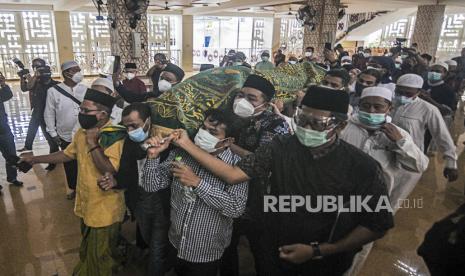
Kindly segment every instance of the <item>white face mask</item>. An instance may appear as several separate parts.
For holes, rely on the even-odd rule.
[[[263,104],[259,106],[255,107],[248,101],[244,98],[242,98],[234,101],[233,108],[234,113],[240,117],[245,118],[253,116],[256,108],[258,108],[263,105]],[[260,113],[256,114],[257,115]]]
[[[311,52],[305,52],[305,57],[311,57],[313,53]]]
[[[160,79],[158,83],[158,85],[159,91],[163,93],[171,89],[172,88],[172,84],[166,80],[162,79]]]
[[[290,63],[288,64],[292,64],[293,65],[297,63],[298,62],[293,60],[288,62]]]
[[[133,79],[136,75],[135,73],[127,73],[126,72],[125,77],[129,80]]]
[[[363,56],[366,58],[368,58],[372,55],[369,53],[363,53]]]
[[[74,83],[80,83],[83,79],[84,77],[81,72],[79,72],[75,73],[72,77],[73,78],[71,78]]]
[[[206,130],[202,128],[200,128],[194,139],[195,144],[204,150],[210,153],[211,153],[217,150],[215,147],[219,141],[221,140],[211,134]]]

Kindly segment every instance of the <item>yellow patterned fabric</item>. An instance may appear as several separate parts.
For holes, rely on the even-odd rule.
[[[272,82],[276,89],[276,98],[285,99],[293,99],[296,92],[303,89],[310,83],[319,83],[324,76],[325,71],[322,68],[315,66],[311,63],[306,62],[300,64],[292,65],[288,65],[270,70],[262,71],[252,70],[243,66],[221,67],[201,72],[173,87],[170,91],[166,92],[158,98],[149,101],[152,108],[152,124],[172,129],[177,128],[185,128],[191,133],[196,130],[203,120],[203,115],[205,111],[211,108],[231,108],[231,101],[235,95],[241,88],[247,78],[251,74],[257,74],[262,76]]]
[[[124,217],[124,213],[126,209],[123,190],[117,190],[103,191],[97,184],[98,179],[102,176],[93,161],[88,144],[87,145],[85,131],[81,128],[76,133],[71,144],[65,150],[63,154],[78,161],[78,177],[76,191],[75,210],[75,214],[83,219],[85,225],[96,228],[108,226],[118,222],[122,222]],[[104,150],[104,153],[109,159],[114,168],[118,171],[124,142],[124,140],[118,140]]]

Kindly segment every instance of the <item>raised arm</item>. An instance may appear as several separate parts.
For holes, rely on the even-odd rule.
[[[184,130],[178,130],[179,136],[174,142],[177,146],[183,149],[188,153],[195,159],[204,167],[218,177],[229,184],[238,184],[249,180],[251,178],[243,172],[239,167],[230,165],[216,158],[205,151],[196,146],[189,138],[187,132]]]

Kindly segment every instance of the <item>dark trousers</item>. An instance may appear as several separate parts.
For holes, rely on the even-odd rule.
[[[46,126],[43,114],[44,111],[36,108],[34,108],[32,112],[25,143],[25,148],[30,149],[32,149],[33,143],[39,127],[40,127],[49,145],[50,149],[50,153],[57,152],[59,149],[58,145],[56,144],[52,138],[48,133],[46,130]]]
[[[149,193],[142,190],[140,192],[140,198],[137,204],[135,214],[138,228],[142,237],[149,247],[149,260],[147,270],[147,275],[154,276],[163,276],[165,272],[170,270],[171,266],[168,260],[169,245],[168,236],[168,232],[170,224],[169,219],[169,212],[170,188],[153,193]]]
[[[212,262],[200,263],[195,263],[184,260],[176,257],[174,269],[177,275],[178,276],[217,276],[220,264],[220,259]],[[177,251],[170,243],[170,251],[175,255],[177,255]]]
[[[239,218],[234,220],[232,237],[230,245],[225,251],[221,259],[220,274],[222,276],[239,276],[239,265],[238,246],[241,235],[245,235],[248,241],[254,258],[256,274],[258,276],[265,276],[263,268],[265,262],[264,259],[263,238],[262,234],[263,230],[262,224],[255,220]]]
[[[77,179],[78,168],[76,159],[71,161],[63,163],[64,168],[67,181],[69,189],[74,190],[76,189]],[[60,146],[61,150],[65,150],[70,144],[71,143],[61,139],[60,138],[61,142]]]
[[[430,132],[428,131],[430,130],[426,130],[424,138],[424,154],[427,154],[428,153],[428,149],[430,144],[432,140],[432,136]]]
[[[5,132],[6,133],[0,134],[0,149],[1,153],[5,160],[9,160],[12,156],[16,156],[16,150],[14,141],[14,137],[8,125],[3,128],[4,127],[1,128],[5,130]],[[5,162],[6,171],[7,175],[7,182],[11,182],[17,179],[17,172],[16,168],[8,164],[8,162]]]

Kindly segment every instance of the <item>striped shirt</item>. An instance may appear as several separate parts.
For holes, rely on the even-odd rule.
[[[229,185],[212,174],[204,168],[187,153],[179,148],[171,151],[167,159],[161,163],[159,158],[153,159],[147,159],[143,174],[143,187],[146,191],[155,192],[171,185],[171,224],[169,232],[169,240],[178,252],[178,257],[189,262],[200,263],[216,261],[220,259],[225,249],[230,243],[233,219],[241,216],[245,210],[247,198],[248,186],[247,182],[236,185]],[[173,178],[170,169],[170,163],[178,156],[183,157],[181,162],[190,167],[195,174],[201,178],[200,184],[194,189],[190,189],[182,185],[177,178]],[[228,149],[216,157],[229,164],[235,164],[241,159]]]

